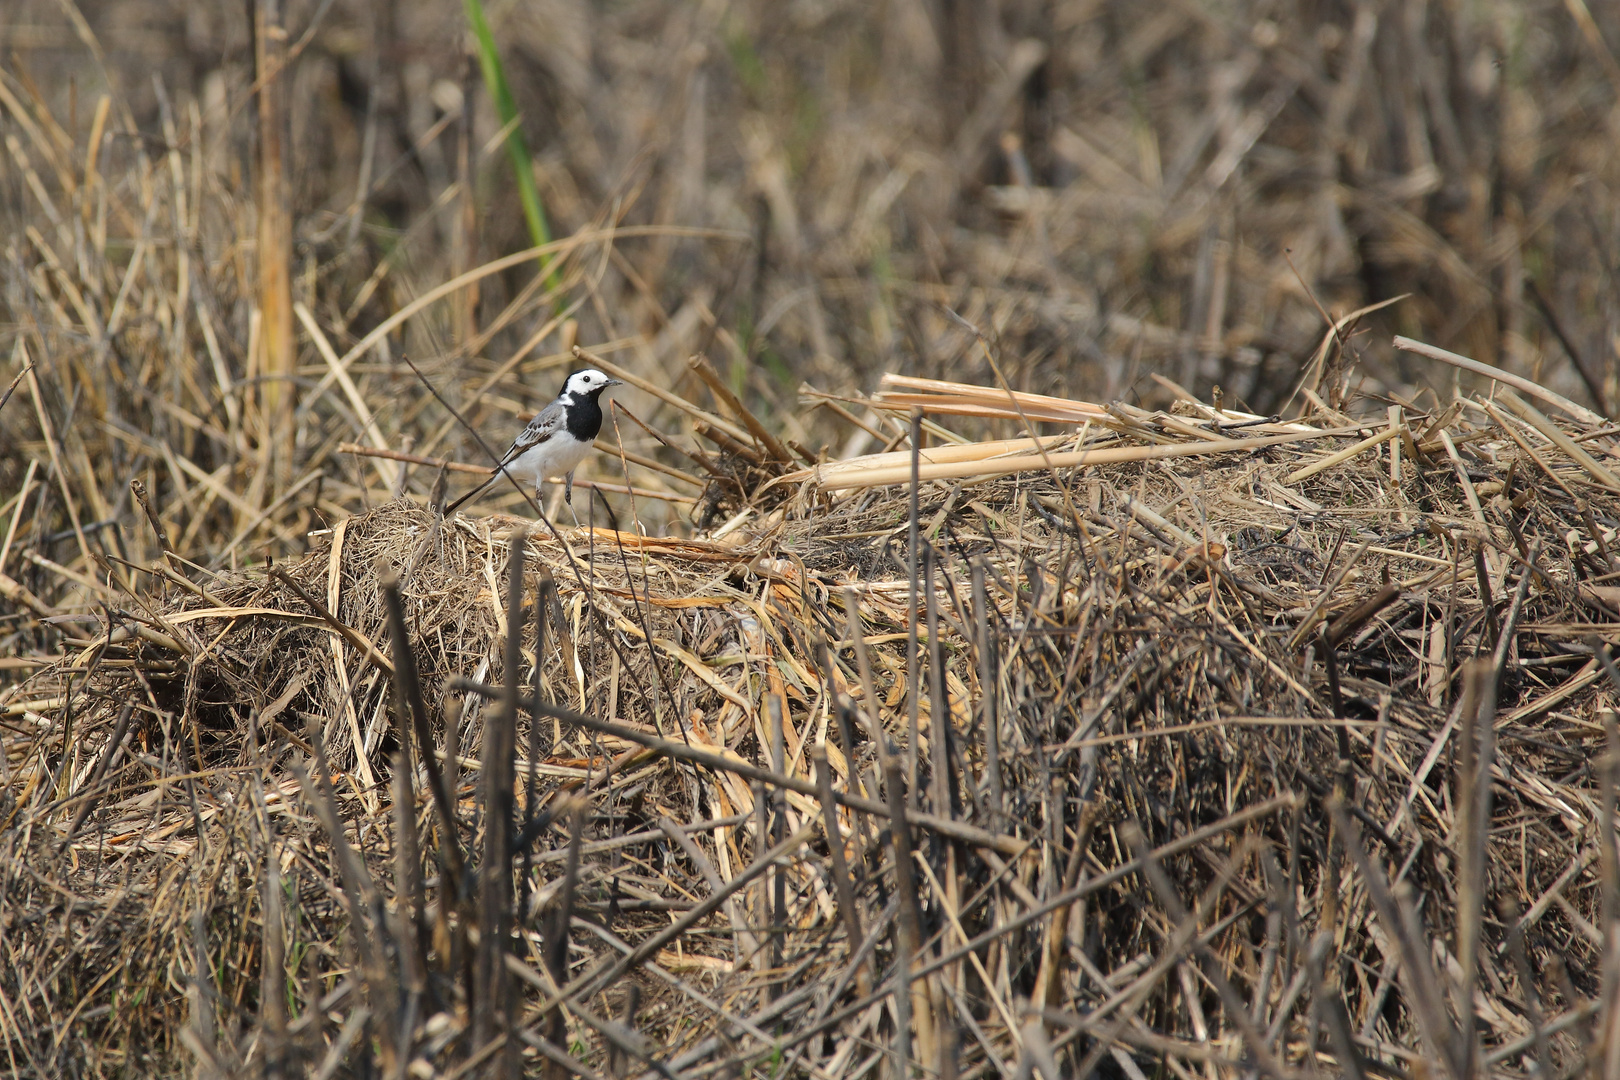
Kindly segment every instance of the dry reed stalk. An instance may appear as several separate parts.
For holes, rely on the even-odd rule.
[[[1583,449],[1572,439],[1554,426],[1543,414],[1508,390],[1502,390],[1498,398],[1507,405],[1508,409],[1535,428],[1600,483],[1612,490],[1620,490],[1620,479]]]
[[[515,810],[515,779],[513,771],[520,698],[522,618],[527,530],[513,530],[508,543],[505,652],[503,658],[504,686],[497,707],[486,716],[480,774],[484,841],[478,876],[480,934],[477,949],[472,1034],[473,1046],[481,1047],[498,1035],[505,1036],[505,1050],[496,1069],[500,1075],[515,1076],[518,1068],[517,1047],[511,1036],[515,1020],[506,962],[512,930],[511,866]]]
[[[458,882],[463,875],[461,849],[455,826],[454,753],[447,758],[452,765],[448,775],[441,770],[405,621],[404,612],[396,582],[385,580],[382,584],[394,661],[394,677],[398,695],[408,706],[417,750],[439,820],[440,850],[445,876]]]
[[[1606,422],[1604,417],[1571,401],[1536,382],[1473,359],[1407,337],[1397,336],[1393,345],[1398,349],[1415,353],[1486,377],[1529,394],[1554,405],[1582,423],[1591,426],[1600,426]]]
[[[1001,391],[959,383],[897,375],[887,372],[881,381],[884,387],[900,388],[900,392],[886,389],[871,397],[873,407],[887,410],[909,412],[916,408],[935,413],[1039,420],[1081,424],[1089,421],[1108,424],[1113,418],[1105,407],[1093,403],[1013,391]],[[1242,419],[1259,419],[1245,415]]]
[[[752,437],[776,460],[784,463],[793,461],[791,453],[732,392],[721,379],[707,359],[701,356],[693,356],[688,361],[688,367],[698,375],[728,412],[741,420]]]
[[[1004,455],[1000,449],[982,448],[978,455],[967,455],[955,461],[922,464],[917,475],[922,480],[957,479],[987,479],[1017,473],[1207,456],[1218,453],[1247,452],[1275,446],[1356,433],[1357,428],[1324,430],[1246,439],[1139,447],[1102,448],[1031,455]],[[855,459],[787,474],[782,481],[811,481],[828,490],[876,487],[904,482],[911,477],[904,466]],[[963,452],[980,448],[962,447]]]
[[[265,465],[274,464],[280,486],[292,480],[295,429],[293,418],[298,405],[298,393],[293,378],[296,357],[291,286],[292,232],[284,139],[289,120],[284,101],[287,70],[286,36],[279,0],[256,0],[252,9],[257,105],[256,249],[258,260],[258,307],[264,383],[263,411],[257,422],[264,433]]]
[[[918,613],[920,590],[920,458],[922,447],[922,413],[914,408],[910,415],[909,479],[907,509],[906,581],[908,589],[904,622],[906,630],[904,692],[907,702],[907,736],[904,748],[909,799],[914,808],[920,806],[921,796],[919,776],[921,766],[920,707],[921,690],[918,648]],[[886,772],[884,781],[891,786],[890,801],[893,805],[892,785]]]
[[[894,997],[897,1015],[895,1053],[898,1070],[909,1072],[913,1049],[911,1025],[916,1025],[916,1056],[925,1062],[933,1058],[933,1015],[926,987],[913,972],[919,960],[923,940],[921,912],[912,862],[912,847],[907,819],[905,782],[901,771],[891,758],[884,777],[888,800],[890,845],[900,906],[900,916],[896,921],[896,951]]]

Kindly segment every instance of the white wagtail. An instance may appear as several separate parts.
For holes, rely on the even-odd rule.
[[[533,482],[538,500],[544,480],[561,475],[565,478],[565,499],[572,511],[571,490],[574,471],[591,449],[603,422],[600,398],[604,391],[622,383],[595,369],[584,369],[570,374],[559,397],[538,412],[511,444],[488,479],[445,508],[445,515],[451,514],[461,505],[481,493],[507,473],[520,480],[527,479]]]

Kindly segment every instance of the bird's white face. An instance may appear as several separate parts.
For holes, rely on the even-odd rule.
[[[619,381],[610,378],[597,369],[584,369],[570,375],[565,385],[563,397],[585,397],[611,386],[619,385]]]

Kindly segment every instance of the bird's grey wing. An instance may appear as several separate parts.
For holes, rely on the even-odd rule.
[[[565,406],[557,402],[553,402],[540,411],[519,434],[502,458],[502,465],[508,465],[532,448],[546,441],[565,427],[566,415]]]
[[[465,494],[444,509],[447,515],[484,490],[499,479],[504,469],[529,450],[551,438],[566,427],[566,411],[563,405],[553,402],[538,413],[520,433],[502,457],[499,466],[492,470],[490,476],[471,491]]]

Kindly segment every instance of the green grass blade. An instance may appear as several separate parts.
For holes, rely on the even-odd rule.
[[[480,0],[463,0],[467,17],[475,37],[480,65],[487,91],[495,104],[498,118],[503,127],[511,125],[511,130],[505,139],[532,245],[539,246],[549,243],[551,238],[545,214],[534,178],[532,160],[520,125],[511,124],[518,113],[504,71],[503,65]],[[556,289],[560,283],[549,256],[541,255],[539,260],[549,288]]]

